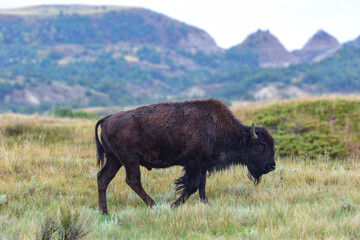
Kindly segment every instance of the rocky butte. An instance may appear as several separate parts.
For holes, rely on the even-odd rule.
[[[299,62],[299,60],[289,52],[285,48],[276,37],[267,30],[265,31],[259,30],[256,32],[251,34],[240,44],[235,47],[242,49],[250,49],[255,52],[258,56],[259,60],[259,66],[267,68],[276,68],[289,66],[290,64],[294,64]]]
[[[326,32],[322,30],[317,31],[315,35],[311,38],[309,40],[304,46],[301,50],[297,50],[293,51],[293,54],[300,59],[301,62],[304,62],[319,61],[334,54],[341,46],[337,39],[332,36]]]

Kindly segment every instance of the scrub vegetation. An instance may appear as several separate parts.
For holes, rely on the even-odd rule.
[[[282,52],[264,50],[282,48],[281,43],[268,32],[259,31],[248,36],[249,42],[224,50],[218,47],[212,37],[201,30],[158,13],[140,8],[120,8],[108,6],[81,6],[75,5],[53,6],[47,5],[37,7],[7,10],[0,10],[0,112],[30,113],[52,111],[56,105],[73,108],[140,105],[164,100],[203,97],[214,97],[228,101],[263,99],[255,93],[261,88],[275,87],[281,92],[276,95],[282,98],[293,98],[293,93],[286,94],[289,87],[297,89],[298,94],[306,93],[314,95],[326,93],[355,94],[360,93],[360,52],[359,41],[352,41],[342,45],[336,52],[320,61],[296,63],[292,61],[278,65]],[[333,50],[333,46],[320,45],[320,55],[311,54],[311,58],[324,58],[323,47]],[[268,66],[278,66],[283,68],[265,68],[263,57],[270,60]],[[331,41],[332,37],[323,32],[322,36]],[[290,62],[294,63],[285,67]]]
[[[157,206],[148,208],[125,182],[125,173],[123,168],[109,185],[107,197],[111,216],[103,216],[98,212],[96,176],[97,172],[95,146],[93,142],[95,119],[69,119],[9,114],[0,115],[0,239],[205,239],[360,239],[360,214],[359,210],[360,194],[360,164],[355,150],[359,139],[357,114],[360,110],[360,100],[353,98],[342,99],[311,99],[278,103],[268,106],[238,109],[235,114],[247,124],[253,121],[263,123],[275,137],[277,144],[277,169],[264,177],[257,187],[247,177],[247,169],[236,167],[210,176],[206,184],[210,205],[200,203],[197,192],[183,205],[175,209],[170,209],[170,204],[176,197],[173,192],[173,180],[182,175],[180,166],[166,169],[141,170],[144,189],[157,201]],[[329,118],[333,113],[336,120],[330,125]],[[317,150],[311,151],[312,144]],[[291,136],[295,139],[290,145]],[[320,151],[322,145],[326,151]]]

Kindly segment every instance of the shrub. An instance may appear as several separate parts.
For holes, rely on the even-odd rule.
[[[161,57],[159,53],[153,48],[143,47],[143,48],[137,51],[137,53],[136,53],[140,60],[145,61],[147,61],[151,63],[157,64],[161,62]]]
[[[55,117],[64,118],[81,118],[92,119],[96,119],[100,117],[97,114],[84,112],[85,111],[74,111],[67,107],[63,108],[56,106],[53,114],[54,114]]]
[[[84,215],[80,215],[80,212],[77,210],[72,210],[66,205],[60,207],[59,213],[55,216],[47,213],[44,219],[40,229],[36,234],[36,239],[41,240],[49,240],[55,237],[60,240],[71,240],[80,239],[86,236],[90,232],[88,228],[90,221],[88,217]]]
[[[360,146],[360,139],[357,134],[360,124],[360,101],[355,99],[316,99],[318,100],[295,101],[291,101],[283,103],[279,103],[238,114],[245,118],[251,120],[246,124],[251,124],[251,122],[263,122],[264,125],[274,137],[277,154],[281,156],[302,155],[315,159],[320,155],[327,154],[331,157],[342,157],[349,153],[356,154]]]
[[[37,233],[36,235],[36,239],[39,240],[51,240],[52,235],[58,230],[58,226],[55,220],[51,217],[47,215],[43,221],[41,228]]]
[[[84,216],[80,216],[80,215],[79,211],[69,209],[69,207],[65,206],[64,206],[60,208],[60,213],[59,218],[60,222],[59,231],[59,239],[64,240],[68,240],[79,239],[84,237],[89,233],[88,226],[90,222],[88,218]]]

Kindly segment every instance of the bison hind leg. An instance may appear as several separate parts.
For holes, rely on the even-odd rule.
[[[115,155],[111,153],[107,153],[106,156],[106,162],[102,169],[98,172],[97,177],[98,191],[99,201],[99,209],[101,213],[107,214],[108,213],[107,209],[106,192],[108,186],[119,170],[121,168],[122,164],[116,157]]]
[[[199,191],[199,195],[200,201],[206,204],[208,204],[208,199],[206,195],[205,189],[206,183],[206,175],[207,171],[204,169],[202,169],[200,179]]]

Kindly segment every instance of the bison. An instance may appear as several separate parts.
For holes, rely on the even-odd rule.
[[[205,190],[206,179],[207,173],[225,169],[234,165],[243,165],[247,166],[250,178],[258,185],[261,176],[275,169],[275,162],[274,158],[275,152],[273,138],[264,127],[244,126],[222,102],[214,99],[179,102],[168,102],[139,107],[133,110],[115,113],[100,119],[95,126],[95,135],[98,163],[102,168],[97,175],[99,202],[99,208],[101,212],[107,214],[106,192],[108,185],[123,165],[126,172],[126,182],[140,197],[148,206],[156,205],[154,201],[143,189],[140,177],[140,166],[146,167],[149,171],[153,168],[166,168],[177,165],[183,167],[184,175],[175,181],[176,191],[181,195],[172,203],[173,207],[184,203],[192,194],[198,190],[200,199],[204,204],[208,202]],[[101,125],[101,144],[98,135],[98,125]],[[106,161],[104,166],[104,156]]]

